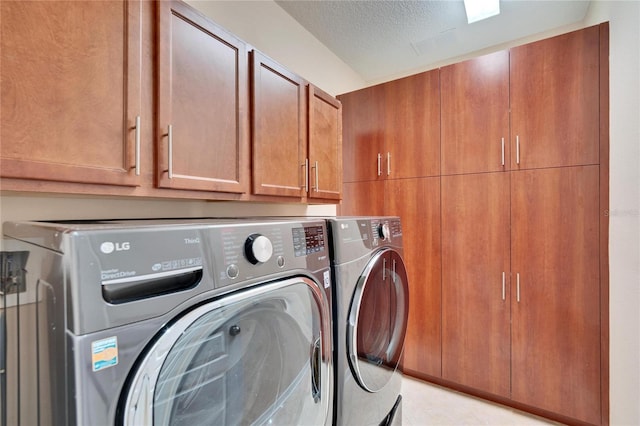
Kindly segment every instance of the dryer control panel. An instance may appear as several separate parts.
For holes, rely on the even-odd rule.
[[[402,248],[402,229],[401,222],[399,217],[346,217],[329,220],[333,239],[334,259],[334,263],[341,263],[360,258],[373,250],[383,247],[389,247]]]

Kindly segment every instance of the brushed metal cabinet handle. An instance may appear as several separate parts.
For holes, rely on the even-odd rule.
[[[314,173],[315,179],[314,186],[310,187],[315,191],[313,192],[318,192],[319,190],[319,174],[318,170],[319,166],[318,161],[314,161],[314,166],[311,167],[314,169]]]
[[[519,137],[517,134],[516,139],[516,163],[519,164],[520,164],[520,148]]]
[[[382,156],[381,153],[378,153],[377,156],[377,176],[380,176],[381,174],[381,160]]]
[[[505,164],[505,140],[503,136],[501,139],[501,165],[504,166]]]
[[[519,304],[520,300],[520,274],[518,273],[516,274],[517,278],[517,297],[517,301]]]
[[[141,148],[141,117],[138,115],[135,120],[135,173],[138,177],[141,173],[141,169],[140,162],[141,156],[140,152]]]
[[[168,178],[171,179],[173,178],[173,126],[169,124],[168,129]]]
[[[502,272],[502,300],[505,301],[506,299],[506,273],[504,272]]]
[[[391,173],[391,155],[389,151],[387,154],[387,175],[388,177]]]

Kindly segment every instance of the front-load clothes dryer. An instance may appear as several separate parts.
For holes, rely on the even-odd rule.
[[[401,374],[399,367],[406,332],[409,304],[407,275],[402,256],[402,231],[400,219],[396,217],[363,217],[359,218],[337,218],[328,220],[331,237],[334,286],[334,305],[335,393],[334,424],[340,426],[401,424]]]
[[[2,417],[7,425],[160,425],[332,424],[333,397],[331,283],[327,229],[324,220],[199,220],[110,221],[77,223],[5,223],[2,253],[3,270],[15,287],[12,296],[23,295],[21,301],[2,311],[6,379],[3,374]]]

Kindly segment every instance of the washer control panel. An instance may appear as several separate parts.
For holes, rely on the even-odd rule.
[[[326,226],[324,221],[279,222],[275,221],[257,224],[237,225],[231,227],[213,229],[210,240],[213,244],[216,274],[216,286],[221,287],[249,279],[294,269],[318,270],[329,265]],[[216,246],[222,249],[217,251]]]

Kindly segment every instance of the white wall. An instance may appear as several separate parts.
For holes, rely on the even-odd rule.
[[[217,23],[289,69],[334,96],[357,88],[364,87],[365,83],[361,77],[305,29],[273,1],[269,0],[247,1],[229,1],[187,0],[187,2],[211,18]]]
[[[610,230],[609,247],[610,269],[610,383],[611,425],[640,425],[640,29],[640,1],[597,1],[592,5],[585,21],[589,25],[604,21],[610,21]]]

